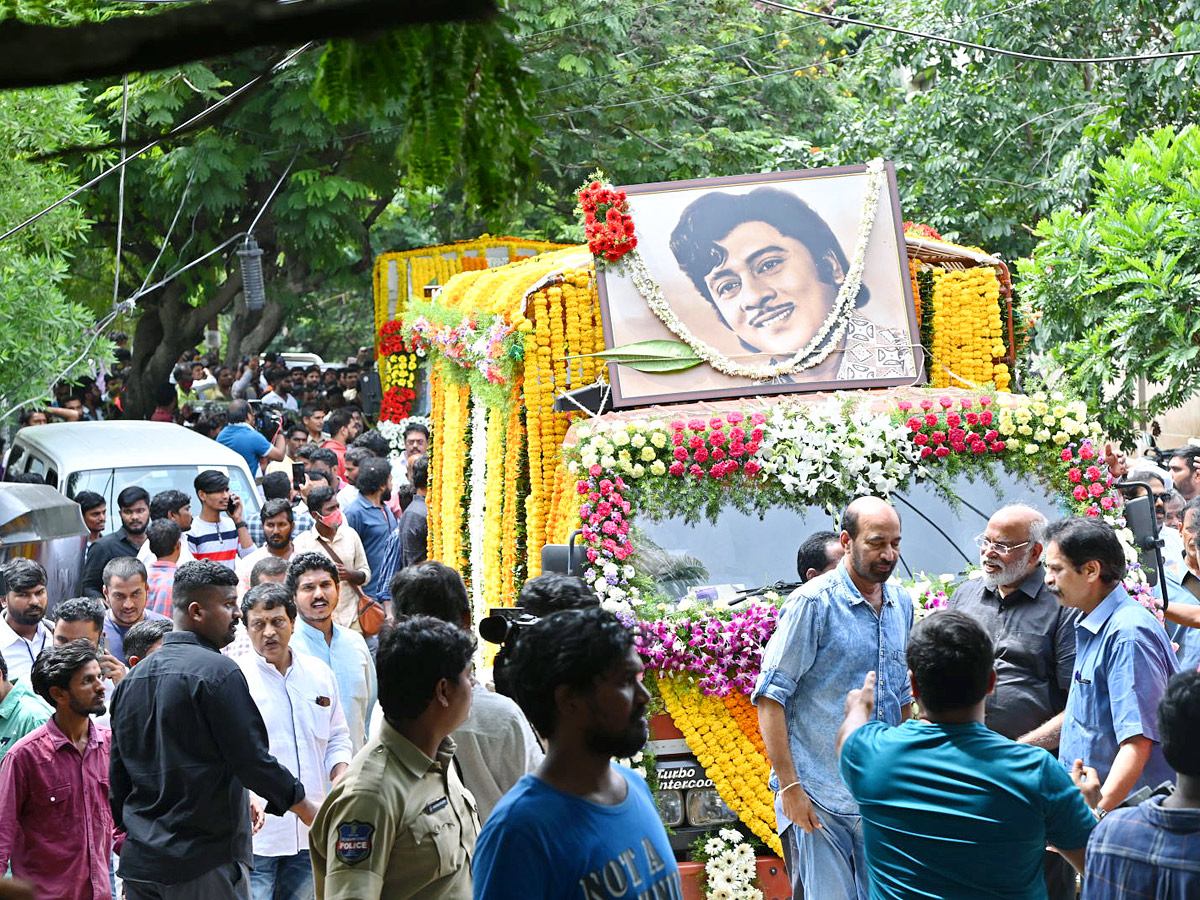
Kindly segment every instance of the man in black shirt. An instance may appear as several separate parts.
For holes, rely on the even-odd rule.
[[[164,635],[161,649],[144,660],[122,681],[112,699],[111,802],[115,825],[128,833],[118,868],[131,900],[250,900],[249,869],[252,863],[250,810],[247,787],[265,800],[267,813],[278,815],[289,809],[310,825],[317,807],[304,796],[303,785],[270,755],[266,727],[249,693],[246,679],[238,665],[218,652],[233,639],[240,612],[236,598],[237,574],[219,563],[202,560],[180,566],[174,579],[173,598],[175,631]]]
[[[125,556],[136,557],[141,546],[146,539],[145,532],[150,520],[150,497],[146,489],[136,486],[129,486],[120,492],[117,501],[123,528],[94,542],[88,552],[83,577],[83,590],[86,595],[95,599],[103,599],[103,571],[106,564],[112,559]]]
[[[989,728],[1013,740],[1022,738],[1056,753],[1060,720],[1072,679],[1075,655],[1074,610],[1061,606],[1044,584],[1041,562],[1047,520],[1039,511],[1025,505],[1010,505],[993,513],[983,534],[977,537],[983,576],[968,581],[953,594],[949,606],[972,616],[985,628],[994,643],[997,680],[994,693],[987,697],[985,723]],[[1045,863],[1048,900],[1075,898],[1075,872],[1057,853],[1048,852]]]

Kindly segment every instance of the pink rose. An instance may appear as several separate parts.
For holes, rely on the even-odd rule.
[[[924,418],[924,424],[930,427],[937,427],[940,421],[938,416],[932,413],[926,415]]]
[[[940,431],[935,431],[930,436],[931,441],[935,444],[943,444],[946,440],[946,434]]]
[[[714,430],[720,429],[723,427],[724,423],[723,419],[719,417],[714,417],[709,420],[709,427]]]
[[[706,473],[704,469],[699,464],[692,464],[689,468],[689,473],[696,477],[704,477]]]
[[[921,451],[921,459],[925,459],[933,455],[933,449],[927,446],[924,446]]]
[[[681,420],[673,420],[670,424],[671,428],[676,431],[682,431],[685,427],[685,423]]]
[[[711,455],[711,459],[719,461],[725,458],[727,454],[722,448],[718,447],[712,450]]]
[[[981,425],[989,426],[993,423],[994,416],[991,411],[985,411],[980,413],[979,420]]]
[[[928,444],[929,440],[928,436],[924,434],[916,434],[913,439],[915,443],[919,446],[924,446]]]
[[[912,403],[908,401],[904,400],[900,400],[897,405],[901,412],[906,412],[912,409]]]
[[[603,469],[598,463],[590,467],[589,472],[593,477],[600,477],[603,473]]]
[[[953,405],[953,401],[949,398],[944,396],[939,399],[939,403],[943,409],[948,409]]]
[[[1082,479],[1082,471],[1078,468],[1073,467],[1068,472],[1068,478],[1071,483],[1079,483]]]
[[[993,429],[987,431],[984,436],[984,440],[990,442],[995,442],[999,437],[999,432]]]
[[[1115,505],[1115,501],[1112,497],[1107,496],[1100,498],[1100,503],[1104,510],[1108,511],[1113,509]]]
[[[597,551],[593,548],[589,547],[586,551],[586,556],[589,562],[593,563],[597,561],[598,555]]]
[[[985,408],[992,403],[992,398],[985,396],[980,396],[979,401],[980,405]]]
[[[1101,471],[1098,467],[1093,465],[1088,467],[1085,472],[1085,474],[1089,481],[1096,481],[1100,479],[1101,475]]]
[[[997,441],[992,443],[990,449],[994,452],[1003,452],[1006,448],[1006,443],[1003,441]]]
[[[918,417],[912,417],[907,420],[906,425],[911,431],[915,432],[920,431],[923,426],[922,418]]]
[[[1105,486],[1097,482],[1090,484],[1090,494],[1094,497],[1099,497],[1103,495],[1105,491]]]
[[[1097,507],[1093,506],[1089,506],[1085,512],[1086,515],[1091,517],[1100,516],[1100,511]]]
[[[683,462],[675,462],[668,468],[669,474],[676,476],[683,476],[685,469]]]
[[[1080,448],[1079,453],[1082,460],[1089,460],[1093,458],[1095,454],[1090,444],[1085,444]]]
[[[1060,456],[1061,460],[1065,462],[1070,462],[1073,457],[1072,451],[1068,448],[1066,448],[1061,451]]]
[[[944,446],[940,446],[934,451],[935,455],[940,458],[944,458],[950,454],[950,449]]]
[[[977,441],[971,444],[971,450],[977,454],[984,454],[987,450],[987,445],[982,441]]]
[[[606,495],[611,493],[614,486],[612,481],[608,479],[604,479],[600,481],[598,486],[601,493]]]
[[[965,417],[967,423],[972,426],[979,424],[979,415],[973,412],[968,412]]]
[[[952,442],[952,446],[955,452],[961,453],[966,450],[966,444],[961,441]]]
[[[577,482],[576,487],[577,493],[581,495],[587,494],[589,490],[589,486],[588,482],[582,480]]]
[[[751,419],[751,423],[756,426],[765,423],[765,415],[757,412],[752,415]]]
[[[1075,499],[1079,501],[1083,501],[1087,499],[1088,495],[1088,491],[1086,487],[1081,484],[1076,486],[1072,492]]]
[[[973,405],[973,401],[967,398],[961,398],[960,401],[960,405],[963,410],[971,409]]]
[[[933,408],[933,402],[927,399],[923,399],[919,404],[921,409],[927,411]]]
[[[949,427],[956,428],[962,424],[962,417],[956,413],[948,413],[946,416],[946,422]]]
[[[674,458],[682,462],[688,459],[688,455],[687,450],[682,447],[677,447],[673,452]]]
[[[750,460],[745,464],[744,471],[749,477],[757,474],[761,471],[761,467],[757,462]],[[737,465],[736,461],[730,461],[733,469],[737,469]]]
[[[695,450],[694,456],[696,463],[704,463],[709,458],[709,453],[707,449],[703,447],[701,447]]]
[[[726,440],[725,432],[718,430],[709,433],[709,442],[714,446],[722,445]]]
[[[730,413],[726,416],[726,420],[732,425],[740,424],[745,418],[743,414],[735,411]]]
[[[694,418],[688,421],[688,428],[693,431],[699,432],[706,430],[706,422],[702,419]]]

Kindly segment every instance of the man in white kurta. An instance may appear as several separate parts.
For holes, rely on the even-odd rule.
[[[306,796],[319,805],[330,784],[340,778],[352,757],[351,740],[334,673],[326,664],[310,655],[292,651],[290,645],[297,612],[289,591],[281,584],[264,583],[250,589],[241,602],[245,626],[255,653],[236,660],[247,678],[250,693],[266,725],[271,754],[303,783]],[[288,812],[281,816],[268,816],[253,838],[254,871],[250,874],[253,900],[310,900],[315,895],[308,850],[308,829],[295,814]]]

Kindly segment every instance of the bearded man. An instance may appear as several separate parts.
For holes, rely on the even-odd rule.
[[[1074,609],[1061,606],[1045,584],[1041,563],[1047,520],[1038,510],[1022,505],[1009,505],[994,513],[977,539],[983,576],[967,581],[953,595],[948,605],[974,617],[990,635],[995,649],[996,686],[986,701],[985,725],[1012,740],[1027,736],[1027,741],[1057,752],[1059,726],[1071,683],[1075,656]],[[1056,852],[1046,853],[1045,872],[1049,900],[1075,897],[1075,873]]]

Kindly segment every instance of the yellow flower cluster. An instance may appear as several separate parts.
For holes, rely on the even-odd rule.
[[[483,571],[472,573],[474,579],[482,578],[484,597],[497,599],[503,595],[504,583],[501,561],[505,535],[505,523],[501,512],[504,502],[504,465],[507,418],[505,410],[500,407],[493,407],[487,411],[487,475],[485,497],[485,530],[482,549]]]
[[[591,383],[598,367],[596,360],[573,358],[602,346],[594,274],[590,268],[565,271],[557,282],[543,287],[531,296],[525,313],[532,327],[525,334],[525,402],[529,443],[530,492],[526,500],[526,529],[530,576],[540,574],[541,546],[554,539],[550,512],[560,465],[562,444],[572,419],[580,414],[553,412],[553,404],[558,394]]]
[[[1001,391],[1009,391],[1012,374],[1005,360],[1008,354],[1004,341],[1000,302],[1000,283],[995,269],[989,265],[960,270],[934,268],[933,321],[933,358],[929,373],[931,386],[980,389],[990,385]]]
[[[442,490],[443,480],[440,464],[443,442],[441,438],[444,416],[447,384],[436,366],[430,369],[429,378],[431,397],[430,421],[433,429],[426,500],[428,523],[440,522],[442,506]],[[433,523],[427,530],[427,555],[429,559],[442,560],[442,530]]]
[[[773,794],[768,785],[770,767],[766,758],[753,744],[720,698],[703,695],[686,676],[659,677],[657,685],[667,711],[713,782],[721,798],[753,833],[778,855],[782,856],[782,847],[776,832]]]
[[[376,333],[384,323],[393,318],[402,318],[410,297],[422,298],[426,285],[435,283],[445,287],[457,273],[488,269],[491,260],[487,254],[505,250],[509,264],[571,245],[525,240],[512,237],[495,237],[485,234],[478,239],[406,251],[385,253],[376,259],[373,271],[374,320]],[[394,385],[386,379],[386,372],[380,372],[384,390]]]
[[[503,478],[503,524],[504,532],[501,553],[501,591],[494,599],[497,604],[514,605],[521,585],[517,580],[519,546],[518,530],[522,522],[523,502],[518,486],[527,456],[526,436],[521,401],[523,385],[519,380],[513,387],[513,393],[506,411],[507,426],[505,433],[504,459],[501,474]],[[500,477],[489,469],[488,482]],[[493,594],[487,596],[488,602],[493,602]]]

